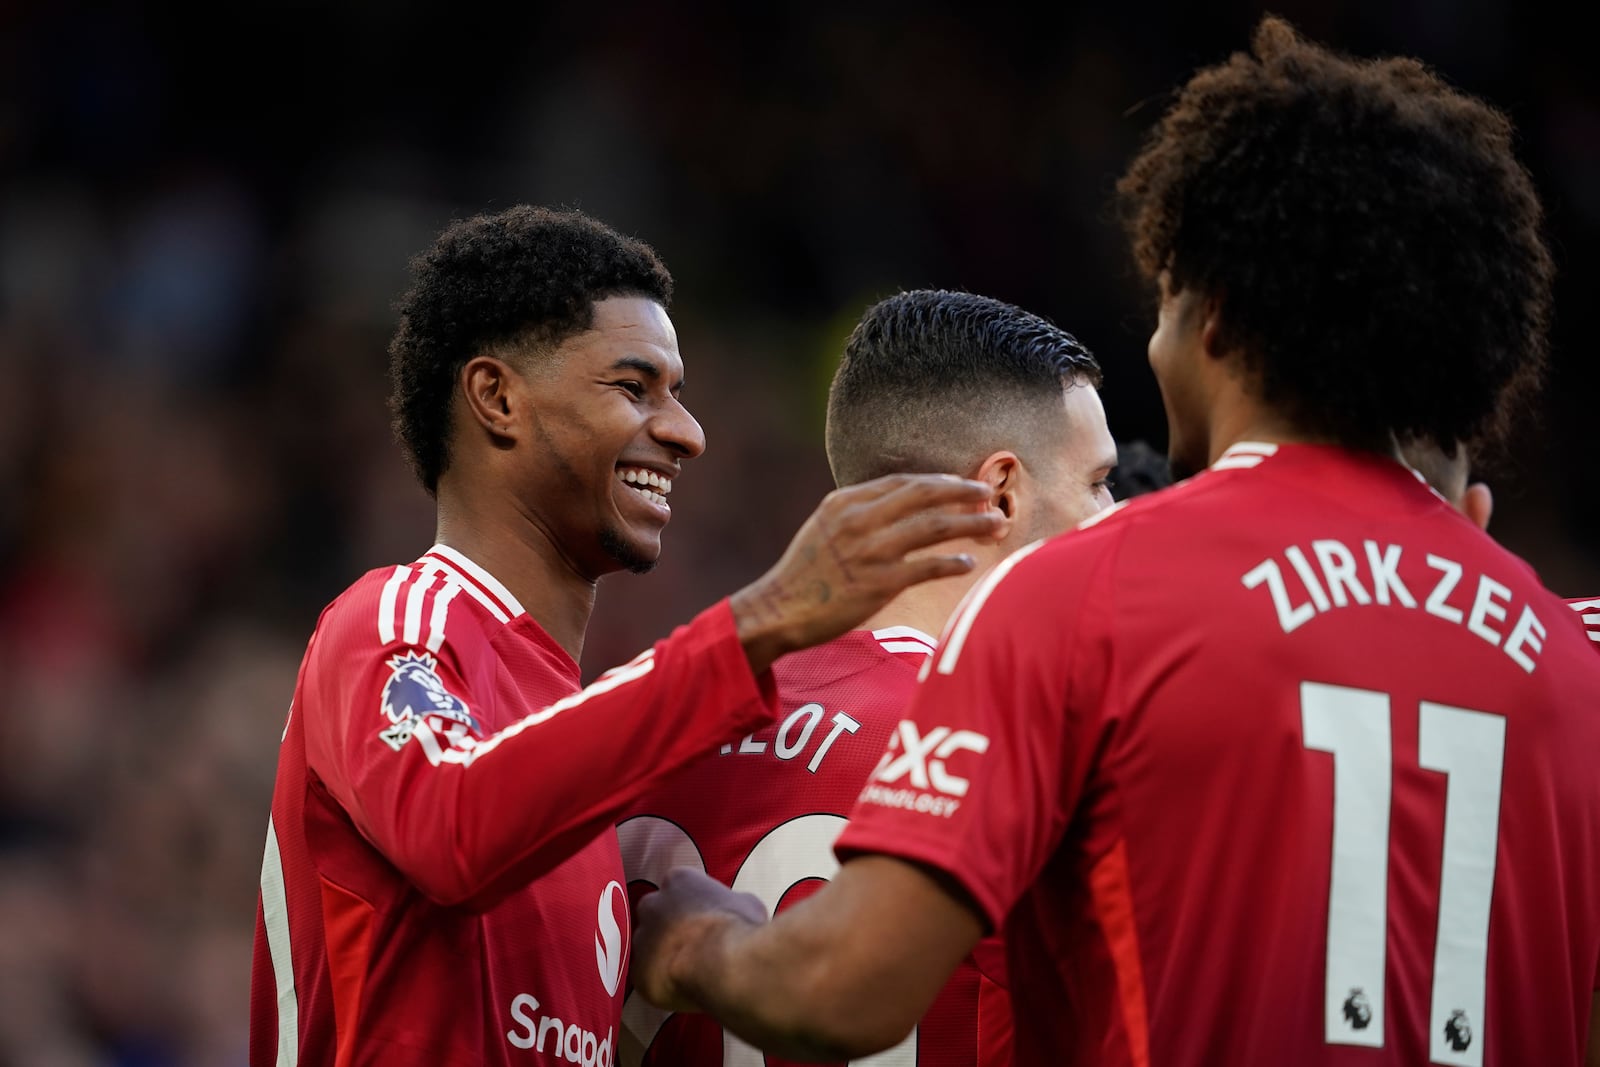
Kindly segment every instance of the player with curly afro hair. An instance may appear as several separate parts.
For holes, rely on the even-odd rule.
[[[425,488],[432,494],[450,459],[450,417],[454,378],[470,356],[490,349],[541,351],[593,326],[595,302],[611,296],[642,296],[669,308],[674,280],[653,249],[581,213],[522,205],[494,215],[483,215],[456,222],[439,235],[433,246],[412,261],[414,283],[399,303],[400,326],[390,345],[393,426]]]
[[[1140,272],[1161,286],[1166,311],[1191,310],[1209,315],[1205,349],[1211,357],[1234,356],[1263,403],[1308,435],[1392,453],[1394,437],[1483,444],[1504,430],[1515,401],[1539,381],[1546,351],[1553,265],[1540,231],[1541,208],[1529,176],[1512,154],[1513,127],[1503,113],[1458,91],[1413,58],[1351,59],[1302,40],[1286,22],[1268,17],[1255,32],[1252,50],[1198,73],[1187,83],[1117,185],[1119,204]],[[1228,445],[1207,413],[1195,371],[1159,348],[1159,330],[1150,353],[1168,405],[1171,451],[1177,470],[1189,474],[1210,462]]]

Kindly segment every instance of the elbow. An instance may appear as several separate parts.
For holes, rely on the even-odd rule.
[[[481,903],[479,899],[482,889],[458,877],[440,877],[440,871],[426,872],[414,869],[406,872],[407,879],[420,895],[436,906],[453,909],[458,908],[474,911],[487,910],[488,905]]]
[[[493,879],[464,868],[449,857],[431,853],[403,857],[394,864],[415,891],[432,904],[442,908],[460,909],[475,913],[486,911],[502,900],[506,892],[497,890]]]

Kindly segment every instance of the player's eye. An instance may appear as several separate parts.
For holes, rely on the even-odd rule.
[[[1099,480],[1093,483],[1093,487],[1097,490],[1104,490],[1108,492],[1117,484],[1111,478],[1107,477]]]
[[[642,398],[646,392],[645,386],[640,382],[636,380],[624,380],[615,383],[636,398]]]

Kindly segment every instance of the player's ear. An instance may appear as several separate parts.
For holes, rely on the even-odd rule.
[[[988,483],[991,488],[988,508],[999,513],[1005,521],[992,540],[999,541],[1004,539],[1017,519],[1022,468],[1020,459],[1012,452],[1003,450],[991,454],[980,463],[977,469],[970,477]]]
[[[1205,354],[1214,358],[1221,358],[1229,354],[1223,349],[1224,301],[1222,295],[1216,292],[1205,296],[1197,301],[1200,318],[1200,337]]]
[[[1481,529],[1486,531],[1492,515],[1493,507],[1492,493],[1488,485],[1482,482],[1474,482],[1469,484],[1463,493],[1459,507],[1460,511]]]
[[[463,366],[460,377],[461,395],[468,419],[490,434],[497,441],[515,440],[522,377],[508,363],[493,356],[481,355],[472,358]]]

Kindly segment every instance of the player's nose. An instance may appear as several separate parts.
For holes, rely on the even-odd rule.
[[[695,458],[704,452],[706,445],[704,431],[699,423],[682,403],[674,398],[653,421],[651,427],[652,436],[682,458]]]

